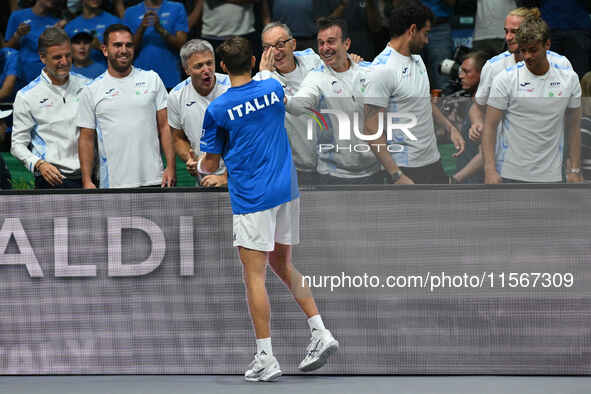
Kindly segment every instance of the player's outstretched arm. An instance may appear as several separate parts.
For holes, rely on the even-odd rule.
[[[317,109],[322,93],[320,89],[321,80],[324,76],[320,73],[310,72],[304,79],[298,90],[294,96],[288,97],[285,105],[286,111],[293,115],[298,116],[310,113],[310,108]]]

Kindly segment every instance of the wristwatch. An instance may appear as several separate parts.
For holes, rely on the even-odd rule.
[[[403,174],[403,173],[399,168],[397,171],[392,174],[388,174],[389,178],[389,182],[392,184],[394,184],[399,181]]]
[[[581,172],[581,168],[569,168],[571,169],[567,169],[567,173],[576,174],[580,174]]]

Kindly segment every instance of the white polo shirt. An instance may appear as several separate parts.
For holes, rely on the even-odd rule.
[[[107,71],[90,83],[82,93],[78,122],[78,126],[96,130],[98,139],[100,162],[100,188],[116,188],[135,187],[161,184],[163,170],[156,116],[157,111],[167,108],[167,92],[159,76],[153,71],[147,71],[133,67],[131,73],[123,78],[114,78]]]
[[[493,57],[486,62],[481,71],[481,75],[478,88],[474,98],[477,104],[484,106],[487,104],[491,88],[494,78],[505,70],[516,65],[515,56],[508,51],[502,53]],[[502,123],[500,123],[497,129],[497,133],[495,149],[496,168],[499,173],[504,161],[504,150],[500,148],[505,144],[502,127]],[[573,69],[567,58],[549,50],[547,50],[547,57],[552,67],[569,68]]]
[[[530,182],[560,182],[562,178],[562,170],[565,112],[568,108],[578,108],[581,104],[581,89],[577,74],[570,68],[550,67],[546,74],[539,76],[530,72],[523,61],[500,73],[493,81],[487,105],[506,112],[502,121],[503,140],[500,148],[503,159],[499,174],[504,178]]]
[[[372,71],[369,75],[369,82],[364,94],[364,103],[386,109],[390,113],[411,113],[416,116],[417,124],[408,130],[418,139],[413,141],[400,130],[393,131],[393,140],[388,141],[390,145],[395,144],[401,144],[400,149],[395,149],[391,156],[400,167],[422,167],[434,163],[440,159],[434,128],[430,92],[430,87],[425,65],[419,55],[404,56],[388,45],[374,60],[372,64]]]
[[[174,88],[170,92],[168,96],[168,123],[172,127],[183,131],[189,140],[192,148],[196,155],[199,155],[200,149],[200,140],[203,127],[203,119],[208,105],[216,98],[225,93],[231,85],[229,77],[224,74],[215,73],[216,82],[212,90],[207,96],[203,96],[197,92],[192,83],[190,77],[180,83]],[[220,175],[224,173],[226,169],[222,161],[216,174]]]
[[[80,96],[85,86],[90,80],[85,77],[75,73],[70,73],[68,82],[61,86],[53,85],[46,73],[42,71],[39,77],[17,92],[14,104],[13,124],[11,153],[22,162],[29,171],[34,172],[34,166],[37,161],[42,159],[52,164],[64,174],[73,174],[79,172],[77,115],[79,106]]]
[[[475,96],[475,100],[478,104],[483,106],[487,104],[489,94],[494,78],[507,68],[513,67],[516,63],[514,55],[507,51],[493,57],[486,62],[481,71],[481,75],[479,85]],[[572,65],[567,58],[552,51],[548,50],[547,53],[547,57],[552,67],[568,68],[572,69]]]
[[[292,151],[293,160],[297,170],[305,172],[316,172],[318,160],[317,135],[315,128],[311,139],[307,139],[307,127],[310,116],[306,115],[296,115],[286,112],[285,125],[288,135]],[[301,86],[302,82],[310,71],[322,65],[322,61],[318,55],[311,49],[307,49],[303,51],[297,51],[293,53],[295,59],[296,67],[292,72],[284,74],[279,72],[260,72],[253,78],[259,80],[271,77],[279,81],[282,85],[287,96],[294,96]]]
[[[307,74],[295,95],[289,98],[286,107],[287,111],[297,116],[306,115],[311,117],[316,114],[310,109],[317,111],[324,109],[337,110],[346,115],[349,120],[349,130],[338,130],[339,124],[335,115],[323,114],[326,124],[318,133],[319,146],[317,172],[324,175],[329,175],[340,178],[361,178],[371,176],[379,171],[379,165],[367,142],[358,138],[353,129],[356,122],[361,131],[364,123],[362,94],[369,69],[370,64],[366,62],[356,64],[349,59],[351,66],[346,72],[337,72],[323,63]],[[349,132],[350,138],[341,140],[340,135]],[[358,114],[358,122],[354,121],[354,114]]]

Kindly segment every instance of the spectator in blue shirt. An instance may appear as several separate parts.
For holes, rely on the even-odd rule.
[[[178,52],[186,41],[189,29],[186,11],[182,4],[165,0],[146,0],[142,3],[127,9],[124,18],[124,24],[128,25],[134,33],[134,41],[137,57],[134,63],[137,67],[157,72],[167,89],[173,89],[181,80],[181,67]]]
[[[6,46],[15,49],[19,49],[20,62],[22,67],[22,75],[26,85],[40,75],[43,66],[38,53],[38,39],[45,29],[55,25],[59,22],[58,18],[51,16],[51,12],[55,10],[59,0],[36,0],[35,5],[31,8],[16,11],[11,14],[8,23],[5,35]]]
[[[0,102],[10,102],[14,101],[16,91],[18,75],[19,75],[18,68],[19,56],[19,52],[10,48],[2,48],[0,51]]]
[[[94,61],[91,56],[91,47],[94,37],[89,33],[83,31],[78,33],[77,33],[71,38],[72,52],[72,64],[71,71],[82,75],[88,78],[93,79],[104,73],[106,69],[106,65]]]
[[[101,63],[106,66],[106,61],[102,53],[101,48],[103,38],[103,34],[106,28],[112,24],[121,23],[119,18],[103,10],[103,0],[82,0],[82,14],[68,23],[65,28],[66,33],[72,38],[76,33],[83,32],[89,33],[95,38],[92,43],[92,47],[91,56],[94,62]]]

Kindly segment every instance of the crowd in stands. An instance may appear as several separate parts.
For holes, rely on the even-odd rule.
[[[341,158],[334,134],[329,136],[320,132],[325,117],[331,129],[331,116],[322,116],[321,109],[327,109],[327,95],[305,77],[312,71],[325,70],[322,79],[333,83],[327,89],[352,98],[352,102],[333,100],[334,109],[363,112],[368,110],[355,99],[364,96],[366,76],[386,61],[390,55],[383,53],[393,39],[392,16],[396,9],[409,0],[32,0],[9,0],[2,3],[0,47],[0,145],[3,151],[10,150],[12,126],[22,127],[17,116],[17,92],[28,89],[45,76],[50,86],[55,77],[47,75],[47,52],[40,55],[39,38],[51,27],[63,28],[71,43],[71,72],[92,80],[108,74],[107,69],[117,64],[116,57],[110,64],[106,41],[109,25],[123,25],[129,28],[133,45],[132,62],[137,69],[155,72],[170,98],[189,84],[196,92],[183,93],[194,102],[206,98],[199,106],[201,112],[190,116],[201,121],[207,104],[230,86],[215,55],[215,49],[231,36],[243,36],[251,42],[257,62],[258,79],[270,77],[281,81],[288,96],[294,96],[316,110],[314,133],[310,132],[310,111],[299,110],[295,99],[287,107],[286,124],[301,184],[388,183],[388,167],[369,151],[350,152],[356,159]],[[485,126],[486,101],[478,103],[482,75],[490,69],[486,63],[506,53],[514,63],[519,63],[517,44],[509,41],[523,20],[533,17],[544,20],[549,28],[550,50],[565,60],[549,60],[551,66],[568,67],[578,76],[583,97],[590,95],[591,45],[591,0],[416,0],[430,11],[428,39],[415,53],[411,44],[410,60],[418,53],[425,65],[429,101],[434,103],[431,123],[436,141],[454,144],[457,169],[452,176],[426,177],[424,183],[481,183],[485,181],[486,154],[479,146]],[[173,147],[191,174],[198,176],[196,166],[199,149],[199,126],[184,124],[190,101],[183,108],[178,101],[169,128],[171,147],[161,146],[163,154]],[[442,60],[454,58],[453,31],[469,16],[474,20],[473,50],[462,58],[457,81],[440,71]],[[569,170],[581,168],[590,179],[591,163],[585,154],[591,143],[591,110],[583,98],[581,128],[583,157],[580,165],[574,168],[565,153],[562,178],[567,181]],[[434,165],[440,157],[434,152],[426,162],[412,155],[413,144],[391,156],[399,161],[406,148],[406,163],[398,163],[404,173],[411,173],[415,163]],[[342,46],[326,42],[332,35],[322,35],[324,18],[345,22],[337,25]],[[37,178],[42,177],[38,164],[29,154],[24,162]],[[520,20],[515,27],[508,26],[509,15],[516,9],[537,11],[513,15]],[[27,141],[30,153],[44,159],[34,146],[39,135],[33,134]],[[224,180],[210,177],[204,183],[210,186],[224,186]],[[162,144],[161,126],[159,122],[153,129]],[[0,177],[7,178],[5,164],[0,162]],[[79,176],[80,169],[67,167],[65,172]],[[59,34],[55,33],[46,44],[59,43]],[[561,153],[568,151],[568,137],[560,146]],[[98,152],[104,136],[97,128]],[[142,183],[122,182],[122,186],[147,186]],[[355,78],[343,77],[346,71],[355,72]],[[314,89],[320,92],[316,100],[310,98]],[[355,91],[357,83],[361,84],[361,93]],[[164,104],[160,101],[155,105],[160,110]],[[60,70],[60,61],[56,60],[56,70]],[[62,97],[66,105],[67,91]],[[202,59],[204,52],[212,55]],[[97,160],[106,159],[99,153]]]

